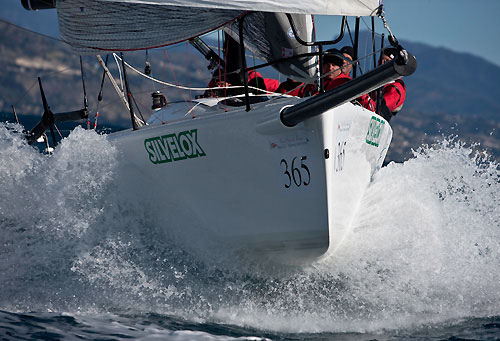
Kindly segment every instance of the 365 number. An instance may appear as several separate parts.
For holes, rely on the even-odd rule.
[[[342,171],[344,166],[345,154],[346,141],[340,141],[336,147],[335,164],[335,171],[338,172]]]
[[[284,166],[284,170],[283,174],[286,174],[287,179],[284,185],[286,189],[292,187],[292,180],[296,187],[300,187],[302,185],[307,186],[310,184],[311,178],[310,172],[305,162],[307,160],[307,156],[300,156],[300,162],[296,162],[297,156],[292,159],[289,169],[289,164],[286,159],[281,159],[280,165]]]

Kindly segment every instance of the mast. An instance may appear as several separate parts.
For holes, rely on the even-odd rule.
[[[248,80],[246,68],[246,60],[244,43],[243,36],[243,25],[244,17],[240,18],[239,29],[240,50],[241,56],[241,77],[243,81],[245,95],[246,109],[247,113],[249,110],[250,112],[249,90],[248,92]]]
[[[360,17],[356,17],[355,30],[354,52],[354,54],[353,59],[356,61],[353,66],[353,79],[356,78],[357,74],[357,70],[358,64],[357,59],[358,61],[358,56],[359,36],[359,31],[360,21]]]

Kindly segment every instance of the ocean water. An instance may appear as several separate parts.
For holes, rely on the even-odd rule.
[[[350,234],[336,252],[308,267],[283,269],[216,265],[189,253],[179,244],[160,237],[159,225],[145,206],[119,189],[115,181],[119,166],[117,151],[103,135],[77,128],[64,140],[50,157],[41,154],[23,141],[15,124],[0,124],[0,339],[43,340],[305,340],[354,340],[447,339],[500,340],[500,166],[486,155],[474,151],[456,138],[443,139],[432,146],[421,146],[408,161],[383,167],[368,190]]]

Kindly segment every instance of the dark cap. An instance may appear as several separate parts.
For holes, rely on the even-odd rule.
[[[331,63],[338,66],[343,66],[345,58],[342,54],[338,49],[333,48],[326,51],[323,59],[324,63]]]
[[[344,54],[344,53],[349,55],[352,58],[354,58],[354,51],[353,47],[349,46],[345,46],[339,51]]]
[[[383,50],[383,54],[393,59],[398,55],[398,50],[396,48],[392,47],[388,47]]]

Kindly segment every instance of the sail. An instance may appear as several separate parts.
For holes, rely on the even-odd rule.
[[[295,38],[288,19],[285,14],[279,13],[253,12],[246,16],[243,22],[243,34],[245,42],[245,47],[251,51],[259,58],[269,62],[291,57],[302,54],[313,52],[311,47],[301,45]],[[286,76],[295,80],[310,83],[317,79],[317,65],[315,56],[311,56],[293,59],[289,59],[273,65],[278,71]],[[299,34],[303,41],[313,41],[313,28],[312,17],[309,15],[294,14],[292,17]],[[238,31],[239,29],[239,24],[226,26],[224,30],[228,33],[237,41],[239,41]]]
[[[259,11],[281,13],[312,14],[358,16],[371,16],[375,15],[378,7],[382,4],[382,0],[310,0],[306,2],[302,0],[278,0],[274,1],[270,0],[195,0],[101,0],[110,3],[117,2],[143,4],[173,6],[180,6],[192,8],[204,8],[234,10],[245,11]]]
[[[153,6],[144,4],[112,2],[106,3],[94,0],[66,0],[57,2],[57,12],[62,39],[70,45],[76,54],[99,54],[105,51],[121,51],[151,48],[172,44],[195,37],[222,26],[242,15],[241,11],[202,8],[195,10],[184,7]]]
[[[56,2],[61,35],[77,54],[98,54],[104,51],[119,51],[152,48],[172,44],[198,36],[227,24],[250,11],[262,12],[349,15],[374,15],[381,0],[310,0],[305,7],[303,0],[274,1],[268,0],[221,0],[217,1],[213,0],[65,0]]]

